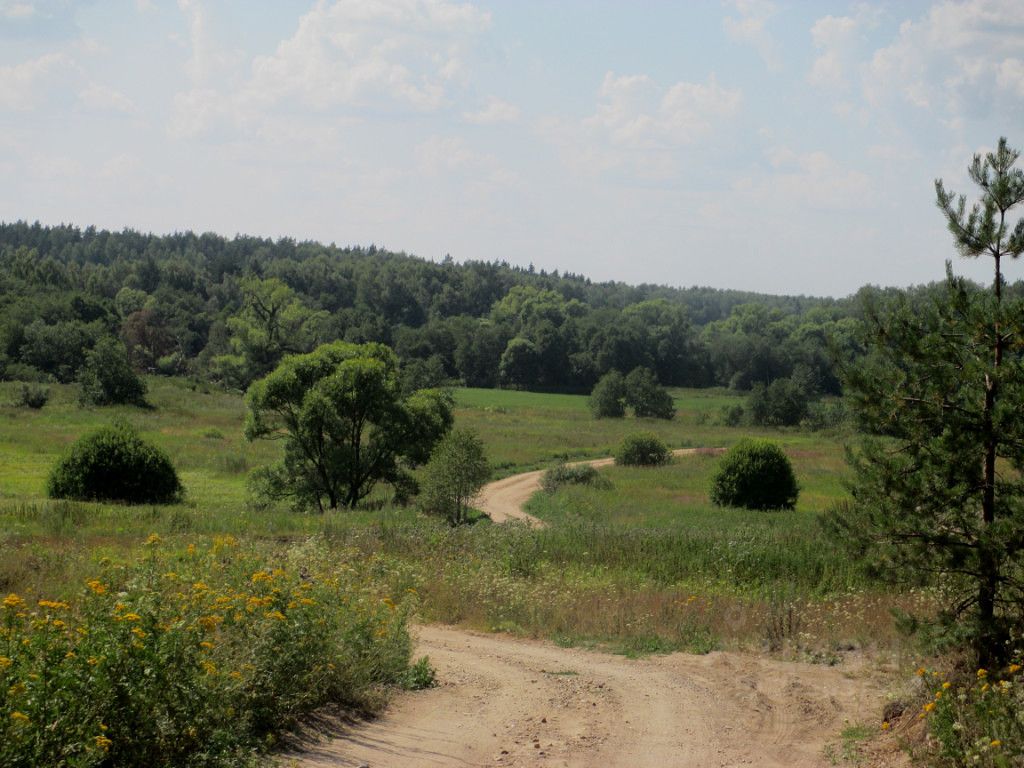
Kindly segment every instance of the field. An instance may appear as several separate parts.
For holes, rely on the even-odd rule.
[[[267,554],[316,535],[331,547],[361,551],[388,592],[417,591],[420,618],[621,649],[626,652],[763,645],[828,659],[839,647],[893,647],[898,643],[888,609],[923,604],[928,596],[911,591],[894,595],[848,559],[820,528],[819,515],[843,493],[843,436],[795,431],[754,431],[781,442],[793,460],[803,490],[796,511],[759,513],[715,508],[706,499],[714,457],[691,456],[659,469],[606,468],[610,491],[573,487],[532,499],[529,510],[552,524],[541,531],[483,523],[457,531],[387,502],[383,492],[364,510],[319,515],[299,514],[284,506],[254,506],[246,492],[247,471],[274,458],[277,445],[243,441],[244,405],[236,394],[197,390],[183,380],[150,379],[154,410],[78,408],[73,387],[55,387],[50,404],[40,411],[0,405],[0,529],[6,554],[0,566],[0,590],[61,597],[79,589],[84,573],[101,558],[128,557],[153,532],[178,548],[227,534]],[[640,428],[656,431],[672,448],[729,446],[752,431],[715,425],[720,408],[737,400],[729,391],[674,391],[679,413],[673,422],[591,419],[584,397],[487,390],[457,390],[456,423],[479,431],[498,476],[550,465],[557,460],[607,455],[625,434]],[[127,416],[143,434],[165,448],[181,471],[188,495],[183,504],[149,507],[53,502],[44,497],[46,473],[64,445],[115,415]],[[0,402],[13,401],[14,387],[0,388]]]

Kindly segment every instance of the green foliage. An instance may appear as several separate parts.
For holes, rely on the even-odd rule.
[[[676,413],[672,398],[666,390],[660,385],[654,372],[648,368],[640,367],[633,370],[625,379],[625,403],[634,410],[635,417],[650,417],[662,419],[672,419]]]
[[[667,445],[651,432],[637,432],[626,436],[615,452],[615,463],[620,465],[633,466],[655,466],[667,463],[671,455]]]
[[[241,312],[228,319],[227,326],[231,334],[230,352],[213,358],[212,368],[216,376],[230,385],[244,387],[254,380],[268,373],[289,353],[307,352],[317,344],[320,326],[326,318],[326,313],[315,311],[304,305],[291,288],[279,279],[261,279],[251,276],[242,280],[240,287],[243,298]]]
[[[783,451],[776,445],[767,441],[747,439],[735,444],[722,458],[712,481],[710,497],[715,505],[762,510],[795,508],[799,489],[790,461]]]
[[[490,476],[491,472],[482,441],[472,430],[458,429],[449,433],[438,442],[424,470],[421,485],[421,507],[426,513],[441,516],[454,526],[467,522],[470,503]]]
[[[599,473],[596,467],[586,463],[574,464],[567,464],[563,462],[558,464],[545,472],[541,481],[541,486],[546,493],[554,493],[566,485],[582,485],[606,489],[611,488],[611,483]]]
[[[401,683],[403,688],[412,691],[423,690],[435,687],[436,683],[436,670],[431,664],[428,656],[423,656],[414,663],[410,665],[402,679]]]
[[[848,398],[861,427],[872,434],[850,458],[855,472],[853,503],[832,519],[839,535],[873,560],[892,580],[903,581],[915,574],[935,574],[942,580],[944,602],[939,619],[953,641],[966,639],[972,644],[979,666],[993,666],[1006,658],[1011,630],[1024,622],[1024,587],[1022,583],[1024,524],[1024,484],[1020,472],[1024,457],[1024,301],[1004,294],[1001,259],[1018,256],[1024,249],[1024,219],[1012,228],[1006,214],[1024,200],[1024,172],[1013,167],[1018,155],[1002,139],[996,152],[975,157],[968,173],[982,190],[981,201],[967,213],[966,202],[936,183],[937,198],[960,252],[967,256],[987,255],[993,258],[994,276],[991,292],[954,277],[948,264],[945,288],[923,303],[904,296],[884,307],[867,302],[862,335],[868,358],[847,371]]]
[[[755,385],[747,401],[747,407],[753,424],[760,426],[796,426],[807,416],[809,409],[809,398],[805,390],[796,381],[786,378],[776,380],[767,386],[760,384]]]
[[[127,404],[136,405],[145,405],[146,385],[131,368],[124,345],[111,337],[106,337],[99,340],[87,356],[79,377],[81,386],[80,399],[83,404],[102,406]]]
[[[50,388],[36,384],[24,383],[20,387],[17,404],[36,410],[43,408],[49,400],[50,396]]]
[[[926,698],[918,716],[926,720],[931,737],[922,754],[928,764],[940,768],[957,768],[968,765],[978,765],[987,768],[1001,768],[1024,764],[1024,677],[1020,660],[1003,668],[954,673],[948,677],[921,667],[918,671],[924,685],[921,694]]]
[[[589,398],[589,405],[591,412],[595,418],[622,418],[625,414],[626,390],[625,379],[619,371],[613,369],[603,376],[594,387]]]
[[[411,644],[405,625],[405,610],[371,591],[373,583],[357,572],[358,560],[339,568],[336,553],[329,556],[319,547],[304,544],[271,561],[243,551],[232,537],[216,537],[211,545],[184,552],[163,552],[165,546],[155,534],[132,562],[98,568],[65,600],[30,601],[12,593],[0,605],[0,764],[14,768],[34,766],[206,766],[210,768],[255,764],[254,754],[274,745],[275,735],[295,724],[300,716],[327,702],[370,707],[380,686],[398,684],[407,679]]]
[[[404,398],[401,393],[395,354],[384,345],[337,342],[322,346],[310,354],[288,356],[271,374],[251,385],[247,394],[247,439],[284,439],[284,460],[256,474],[257,491],[274,498],[292,498],[301,508],[352,508],[380,482],[398,483],[409,467],[426,462],[435,443],[451,428],[451,395],[427,389]]]
[[[128,422],[119,421],[89,434],[77,441],[54,465],[47,481],[47,495],[52,498],[83,500],[115,500],[133,504],[174,502],[181,495],[182,488],[176,472],[169,458],[162,450],[142,440]]]

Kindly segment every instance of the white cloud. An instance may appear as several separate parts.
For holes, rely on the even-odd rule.
[[[194,87],[175,96],[175,113],[169,130],[175,136],[196,136],[222,126],[255,130],[274,113],[286,110],[294,114],[324,113],[336,120],[339,112],[360,115],[367,111],[434,112],[448,103],[450,93],[467,79],[464,56],[479,34],[490,25],[490,16],[468,4],[437,0],[390,0],[321,2],[300,18],[294,34],[280,42],[273,54],[255,57],[245,77],[226,77],[236,68],[238,56],[217,50],[200,0],[178,0],[189,24],[192,54],[188,66]],[[500,109],[489,117],[500,117]]]
[[[377,0],[373,2],[349,2],[321,3],[300,19],[296,34],[280,43],[274,55],[256,58],[249,90],[252,99],[272,103],[289,97],[315,109],[388,105],[424,111],[436,110],[445,102],[447,85],[463,76],[462,49],[471,38],[489,26],[490,16],[470,5],[436,0]]]
[[[462,138],[451,136],[434,136],[419,144],[416,148],[417,165],[420,171],[431,176],[462,176],[476,182],[505,185],[516,183],[518,176],[503,166],[497,157],[491,154],[478,152],[469,147]]]
[[[1024,4],[1016,0],[970,0],[963,2],[942,1],[933,5],[921,19],[903,22],[893,43],[876,51],[867,67],[864,79],[865,98],[874,106],[903,102],[935,112],[955,126],[965,117],[984,117],[993,112],[1019,115],[1021,111],[1022,75],[1021,49],[1023,44],[1020,30],[1024,27]]]
[[[16,0],[0,0],[0,16],[10,19],[21,20],[29,18],[35,15],[36,10],[32,3]]]
[[[692,143],[708,135],[716,123],[732,117],[739,111],[742,92],[721,87],[713,74],[706,84],[681,81],[663,89],[645,75],[619,76],[608,72],[599,91],[599,100],[595,114],[583,120],[584,127],[603,134],[611,144],[631,148],[653,148]]]
[[[734,41],[752,45],[770,70],[776,71],[781,68],[782,62],[778,44],[767,28],[768,21],[777,11],[776,5],[768,0],[728,0],[727,4],[734,8],[738,15],[723,18],[723,28],[728,36]]]
[[[72,60],[62,53],[49,53],[21,63],[8,66],[0,66],[0,109],[19,111],[30,111],[45,98],[53,85],[62,81],[77,68]]]
[[[108,111],[130,113],[135,111],[135,105],[131,99],[116,89],[91,81],[78,95],[80,102],[88,108],[99,111]]]
[[[480,125],[489,125],[501,123],[515,122],[519,117],[520,113],[519,108],[514,105],[491,96],[485,106],[475,112],[463,112],[463,119],[468,122]]]
[[[734,190],[767,208],[855,211],[871,205],[871,186],[868,176],[862,172],[845,167],[823,151],[799,153],[787,147],[776,147],[766,153],[772,172],[759,177],[746,176],[736,180]]]

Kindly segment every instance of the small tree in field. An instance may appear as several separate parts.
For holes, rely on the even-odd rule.
[[[669,420],[675,416],[675,407],[671,395],[660,384],[655,373],[651,369],[643,367],[637,367],[625,378],[626,404],[632,408],[636,417],[650,417]]]
[[[145,405],[146,386],[131,367],[125,347],[121,342],[111,337],[106,337],[99,340],[91,351],[87,354],[85,363],[79,377],[81,386],[80,399],[83,404],[100,406],[130,404],[135,405]]]
[[[283,439],[285,452],[281,463],[258,474],[259,491],[272,498],[292,498],[298,506],[318,509],[356,506],[380,481],[402,486],[409,467],[425,462],[437,441],[450,429],[452,420],[450,395],[427,389],[403,398],[398,373],[398,361],[392,350],[380,344],[353,344],[336,341],[307,354],[286,357],[274,372],[253,384],[247,392],[248,415],[245,432],[248,439]]]
[[[624,378],[618,370],[612,370],[603,376],[594,387],[589,398],[589,406],[594,418],[622,418],[625,414],[625,401],[626,391]]]
[[[426,513],[443,516],[453,527],[467,522],[471,502],[490,476],[491,471],[481,439],[472,430],[454,430],[439,442],[424,470],[424,478],[421,485],[421,506]]]
[[[862,336],[869,353],[865,362],[845,373],[853,408],[863,427],[874,433],[853,456],[853,503],[835,514],[834,522],[844,536],[864,548],[896,580],[922,573],[939,574],[946,598],[942,618],[953,639],[971,643],[980,666],[987,667],[1005,659],[1012,628],[1024,621],[1024,480],[1024,302],[1003,297],[1002,263],[1024,252],[1024,219],[1012,225],[1007,214],[1024,200],[1024,172],[1013,167],[1019,155],[1002,138],[994,152],[975,157],[968,172],[981,191],[980,201],[968,212],[965,199],[947,191],[941,181],[936,182],[937,201],[962,256],[991,256],[995,275],[990,291],[953,277],[948,264],[945,293],[923,305],[911,306],[904,298],[887,307],[868,305]]]

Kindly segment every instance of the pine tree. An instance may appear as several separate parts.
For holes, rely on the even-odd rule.
[[[966,198],[946,190],[941,180],[936,181],[937,201],[962,256],[993,258],[994,278],[990,291],[954,276],[948,263],[945,291],[914,305],[904,296],[886,306],[866,305],[863,342],[869,351],[866,361],[847,373],[847,387],[862,428],[871,434],[850,457],[854,469],[853,502],[833,516],[834,523],[895,579],[910,580],[928,573],[946,598],[940,619],[952,639],[971,643],[980,666],[989,666],[1005,658],[1012,629],[1024,616],[1024,408],[1024,302],[1004,296],[1003,262],[1024,252],[1024,219],[1012,227],[1007,215],[1024,200],[1024,172],[1013,167],[1019,155],[1001,139],[995,152],[975,156],[968,173],[981,190],[980,200],[968,212]]]

